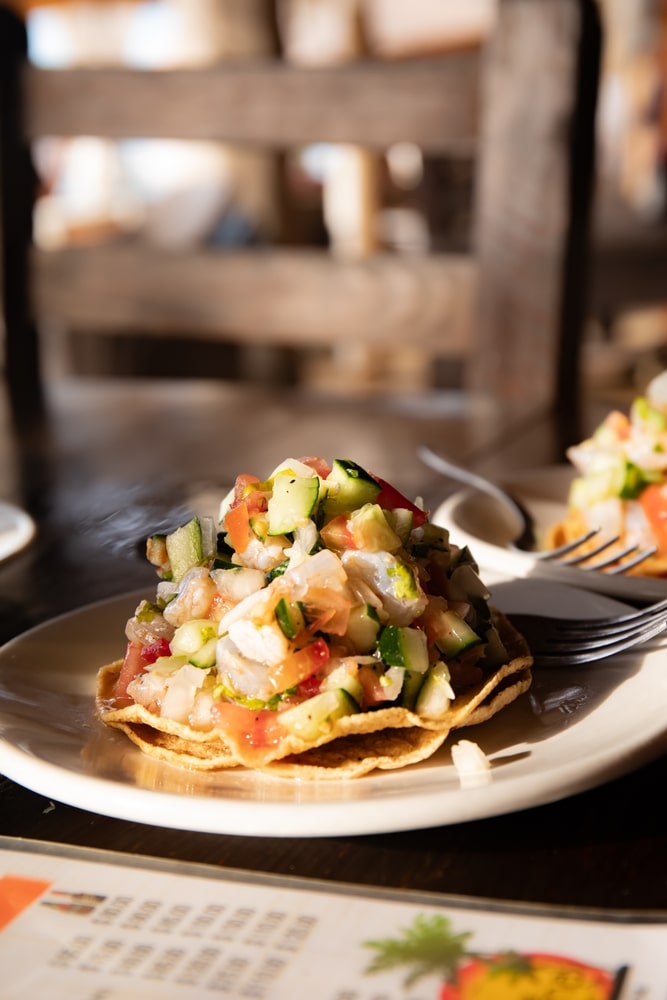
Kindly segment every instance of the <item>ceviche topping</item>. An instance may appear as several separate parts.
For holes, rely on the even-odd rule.
[[[600,529],[605,536],[616,537],[644,548],[657,546],[660,563],[647,563],[639,571],[651,573],[651,565],[664,572],[667,566],[667,370],[650,381],[644,395],[635,398],[627,414],[617,410],[610,412],[589,439],[568,449],[567,456],[577,474],[571,485],[568,501],[569,512],[577,514],[583,525]],[[579,529],[573,523],[572,533]]]
[[[308,457],[283,461],[266,479],[241,474],[220,506],[218,518],[194,517],[171,533],[150,537],[146,554],[160,576],[154,599],[142,601],[126,625],[127,649],[112,697],[116,707],[135,703],[160,716],[202,732],[215,728],[249,764],[266,759],[289,733],[312,743],[341,716],[395,706],[427,719],[442,719],[460,690],[478,682],[508,659],[488,606],[488,595],[469,550],[451,544],[447,530],[431,523],[421,506],[351,460]]]

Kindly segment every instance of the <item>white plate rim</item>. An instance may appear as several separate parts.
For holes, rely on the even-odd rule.
[[[0,651],[0,769],[7,777],[49,799],[116,818],[179,829],[224,834],[282,837],[311,837],[384,833],[446,825],[484,818],[545,804],[606,782],[652,760],[664,750],[667,732],[664,710],[633,728],[625,718],[622,739],[609,740],[582,759],[579,748],[569,760],[562,750],[570,745],[568,735],[579,730],[589,742],[596,715],[607,711],[618,689],[577,724],[535,744],[527,755],[538,762],[534,773],[513,757],[518,748],[511,744],[492,755],[492,783],[480,788],[461,788],[450,760],[440,751],[441,758],[398,772],[378,772],[365,778],[319,784],[230,772],[223,778],[229,787],[221,793],[210,788],[174,792],[141,787],[133,777],[111,778],[72,767],[63,756],[57,723],[44,726],[50,750],[56,749],[55,762],[43,754],[33,731],[35,718],[12,736],[11,727],[17,721],[11,705],[25,697],[25,690],[10,679],[24,672],[31,645],[73,635],[73,647],[83,625],[90,629],[103,613],[107,619],[117,612],[121,631],[124,614],[136,601],[136,595],[120,595],[58,617],[10,641]],[[616,601],[585,591],[574,592],[547,581],[498,580],[493,586],[507,594],[515,587],[509,610],[514,610],[522,592],[532,600],[553,602],[568,595],[568,606],[600,614],[619,606]],[[646,687],[665,675],[663,693],[667,698],[667,673],[658,671],[657,660],[666,653],[660,644],[648,652],[638,651],[615,660],[609,670],[620,671],[621,684],[630,684],[639,700],[646,699]],[[93,735],[103,731],[115,756],[134,765],[147,759],[119,733],[110,733],[94,718],[92,692],[87,707],[90,729],[81,728],[81,753]],[[97,663],[92,665],[90,676],[83,677],[81,667],[59,673],[63,663],[56,658],[54,669],[64,700],[73,696],[84,680],[92,690]],[[150,760],[152,772],[187,782],[190,773]],[[499,725],[502,715],[475,729],[460,731],[456,738],[480,739],[491,725]],[[46,702],[38,690],[29,709],[37,714]],[[553,738],[559,741],[558,751],[551,759],[543,752]],[[271,799],[272,790],[287,795],[287,800]],[[228,789],[239,786],[233,796]]]

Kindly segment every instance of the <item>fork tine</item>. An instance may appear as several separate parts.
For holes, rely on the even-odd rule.
[[[605,627],[594,627],[594,622],[587,631],[562,631],[556,628],[545,637],[545,646],[566,649],[576,644],[580,650],[613,644],[615,641],[641,637],[643,633],[651,629],[656,625],[667,625],[667,619],[664,615],[644,620],[612,625]]]
[[[577,538],[553,549],[537,551],[532,551],[530,554],[533,558],[545,561],[551,561],[562,557],[573,551],[599,533],[599,529],[595,528],[588,531]],[[522,551],[525,555],[525,550],[511,544],[510,548],[514,548],[517,551]]]
[[[658,602],[640,609],[613,616],[596,619],[570,619],[564,620],[552,619],[553,625],[571,633],[589,633],[592,627],[601,628],[639,621],[647,622],[667,614],[667,598]]]
[[[622,638],[608,644],[597,644],[591,647],[576,649],[569,649],[563,652],[537,650],[533,653],[536,666],[553,667],[573,666],[585,664],[625,651],[645,642],[656,636],[665,629],[667,621],[663,620],[652,623],[654,624],[639,635],[634,634]]]
[[[612,576],[622,574],[626,572],[630,569],[638,565],[656,553],[658,546],[654,546],[640,551],[631,559],[625,560],[621,562],[616,566],[612,566],[608,571],[608,575]]]
[[[562,565],[575,566],[588,561],[601,553],[606,551],[613,545],[619,541],[619,535],[604,540],[594,548],[574,555],[569,558],[562,560]],[[627,549],[622,551],[616,558],[624,556],[635,550],[637,546],[632,546]],[[594,567],[588,566],[583,567],[589,569]]]

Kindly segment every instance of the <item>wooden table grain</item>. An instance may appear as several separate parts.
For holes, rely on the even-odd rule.
[[[281,393],[210,382],[73,379],[49,387],[44,416],[17,426],[3,401],[0,410],[0,470],[3,499],[20,504],[34,516],[39,530],[31,546],[0,565],[0,641],[6,641],[37,624],[91,602],[154,583],[154,574],[141,554],[147,533],[181,522],[194,498],[226,487],[240,470],[261,474],[289,454],[347,455],[432,505],[442,499],[445,485],[419,463],[414,448],[422,441],[488,471],[554,461],[563,442],[547,417],[531,419],[445,392],[427,397],[348,401]],[[667,755],[621,779],[552,804],[497,817],[429,829],[377,835],[272,838],[269,830],[257,829],[255,836],[218,835],[167,829],[108,817],[60,803],[55,786],[50,799],[0,777],[0,834],[250,870],[374,886],[385,886],[484,898],[624,910],[667,910],[667,829],[661,804],[667,784]]]

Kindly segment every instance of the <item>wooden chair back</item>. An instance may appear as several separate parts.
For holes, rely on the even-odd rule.
[[[39,330],[46,320],[89,332],[130,330],[167,337],[187,329],[195,337],[298,347],[346,343],[385,347],[408,342],[433,356],[465,360],[465,386],[505,399],[571,410],[576,400],[579,344],[584,312],[588,218],[593,170],[593,140],[600,30],[594,0],[499,0],[497,19],[488,46],[425,59],[388,62],[369,60],[323,69],[300,68],[275,60],[227,63],[201,69],[141,71],[126,68],[49,70],[28,65],[22,25],[2,9],[0,143],[5,366],[10,382],[23,387],[39,380]],[[323,250],[278,247],[218,251],[203,247],[184,256],[131,242],[48,251],[34,247],[29,236],[34,187],[29,144],[41,135],[206,139],[277,150],[324,141],[356,144],[380,151],[399,141],[412,141],[430,155],[454,156],[473,151],[477,160],[472,252],[411,255],[381,252],[359,260],[337,259]]]

